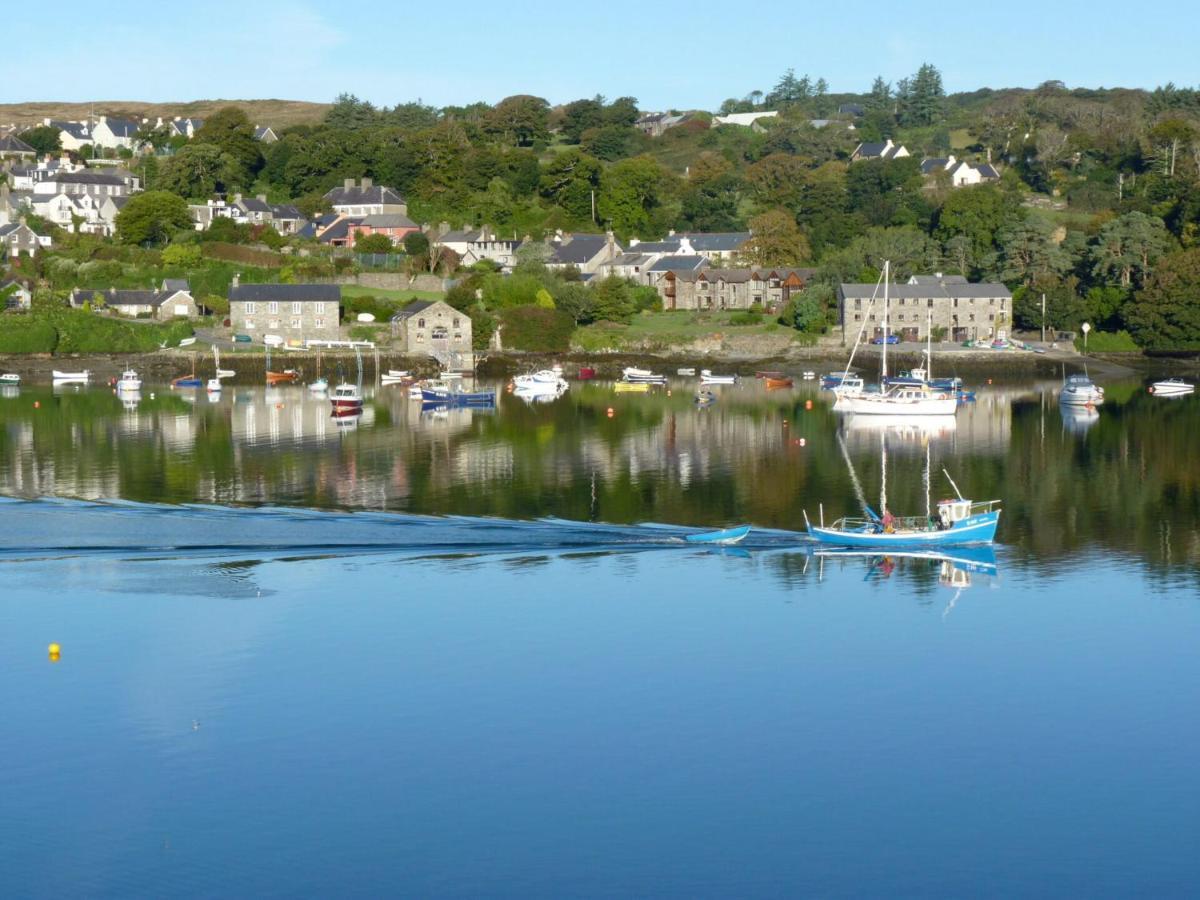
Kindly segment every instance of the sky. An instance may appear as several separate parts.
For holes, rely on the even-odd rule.
[[[344,91],[387,106],[418,99],[436,106],[495,101],[516,93],[536,94],[555,104],[593,95],[637,97],[642,109],[715,108],[726,98],[769,90],[787,68],[827,80],[832,92],[864,92],[878,73],[893,83],[929,61],[940,69],[948,92],[990,87],[1030,87],[1054,78],[1072,87],[1152,87],[1172,81],[1181,86],[1200,85],[1193,44],[1200,31],[1200,3],[1162,0],[1149,12],[1105,0],[1085,5],[1026,0],[991,5],[949,4],[944,15],[888,0],[858,0],[830,18],[828,5],[771,0],[747,4],[610,0],[601,4],[459,2],[448,5],[311,3],[306,0],[174,0],[111,0],[105,3],[56,0],[50,21],[38,4],[23,3],[4,13],[6,56],[0,102],[123,100],[162,102],[208,99],[279,99],[329,101]]]

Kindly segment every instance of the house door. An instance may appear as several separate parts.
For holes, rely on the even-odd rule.
[[[958,343],[965,342],[968,338],[967,330],[965,327],[957,326],[952,329],[952,337],[954,342]]]
[[[919,328],[915,327],[906,327],[901,330],[901,340],[905,342],[918,342],[920,339]]]

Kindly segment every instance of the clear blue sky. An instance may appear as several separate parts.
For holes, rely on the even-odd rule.
[[[275,98],[327,101],[343,90],[386,106],[420,97],[435,105],[497,100],[513,93],[532,93],[557,103],[595,94],[638,96],[643,108],[715,108],[724,98],[770,88],[786,68],[827,78],[833,92],[866,90],[877,73],[894,82],[929,60],[942,71],[947,91],[1037,84],[1050,78],[1073,86],[1153,87],[1168,81],[1191,86],[1200,82],[1193,43],[1200,33],[1200,4],[1168,0],[1140,7],[1100,0],[1089,5],[1022,0],[1001,4],[943,4],[944,13],[885,0],[863,0],[838,6],[771,0],[758,3],[663,3],[616,0],[594,4],[461,2],[440,4],[314,3],[303,0],[206,0],[179,2],[116,0],[103,4],[58,0],[50,5],[22,3],[4,13],[6,56],[0,102]]]

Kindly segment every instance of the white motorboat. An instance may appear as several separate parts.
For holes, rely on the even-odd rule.
[[[356,384],[348,383],[341,383],[334,387],[329,398],[335,414],[344,413],[350,413],[361,410],[363,403],[362,393]]]
[[[702,369],[700,375],[700,380],[701,384],[712,384],[716,385],[737,383],[737,375],[721,375],[715,374],[707,369]]]
[[[623,380],[630,383],[646,383],[661,384],[666,383],[666,376],[644,369],[633,367],[627,367],[622,370]]]
[[[1093,407],[1101,405],[1104,401],[1104,390],[1093,383],[1087,375],[1075,374],[1067,378],[1059,395],[1059,400],[1061,404],[1072,406]]]
[[[328,380],[323,377],[317,379],[308,385],[309,390],[314,393],[321,393],[327,391],[329,386]]]
[[[560,375],[551,370],[541,370],[530,374],[518,375],[513,378],[514,389],[535,389],[540,388],[557,389],[560,384],[567,384]]]
[[[397,370],[389,369],[387,372],[381,375],[380,380],[383,385],[389,385],[407,382],[411,380],[411,373],[406,370]]]
[[[116,383],[116,387],[118,391],[139,391],[142,386],[142,380],[135,370],[130,369],[123,372],[120,378]]]
[[[802,380],[815,380],[816,375],[815,371],[807,370],[802,373]]]
[[[7,373],[3,374],[0,374],[0,385],[7,386],[16,386],[20,384],[21,379],[18,374]]]
[[[68,372],[57,370],[52,370],[52,378],[54,382],[63,383],[87,383],[90,378],[90,371],[86,370],[79,372]]]
[[[221,393],[222,385],[220,378],[212,378],[207,381],[206,385],[206,389],[209,394]]]
[[[677,369],[677,373],[679,376],[692,377],[696,375],[696,371],[694,367],[681,367]]]
[[[859,375],[845,375],[840,377],[840,381],[829,388],[836,396],[855,396],[863,393],[865,389],[865,382]]]
[[[1149,387],[1149,392],[1160,397],[1175,397],[1189,395],[1194,392],[1195,386],[1178,378],[1170,378],[1156,382]]]

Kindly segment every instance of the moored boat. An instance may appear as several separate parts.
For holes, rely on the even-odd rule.
[[[593,380],[596,376],[596,368],[589,366],[580,366],[577,373],[578,380]]]
[[[1059,395],[1059,402],[1065,405],[1072,406],[1094,407],[1101,405],[1104,401],[1104,390],[1093,383],[1087,375],[1077,374],[1068,377],[1064,383]]]
[[[21,379],[18,374],[10,373],[6,373],[4,374],[0,374],[0,385],[9,386],[15,386],[20,384]]]
[[[780,377],[769,377],[765,379],[766,388],[769,390],[791,387],[795,384],[792,377],[782,376]]]
[[[702,369],[700,375],[700,384],[728,385],[737,383],[737,375],[729,375],[715,374],[707,369]]]
[[[142,380],[135,370],[130,369],[124,371],[121,376],[116,382],[116,389],[119,391],[137,391],[141,389],[142,385]]]
[[[632,383],[665,384],[667,380],[666,376],[655,373],[649,370],[632,367],[627,367],[622,372],[624,381]]]
[[[327,379],[323,377],[319,377],[308,385],[309,390],[314,393],[321,393],[327,391],[329,387],[329,383]]]
[[[945,392],[935,392],[923,386],[896,387],[877,393],[839,394],[834,406],[835,410],[860,415],[888,415],[911,416],[952,415],[957,411],[958,401],[956,396]]]
[[[614,391],[618,393],[647,393],[651,387],[651,383],[647,382],[631,382],[619,381],[614,384]]]
[[[90,378],[90,371],[86,370],[78,372],[69,372],[57,370],[52,370],[52,377],[53,381],[61,383],[87,383]]]
[[[1174,397],[1192,394],[1195,390],[1195,386],[1178,378],[1170,378],[1156,382],[1150,386],[1149,392],[1160,397]]]
[[[690,377],[695,376],[696,372],[695,367],[680,367],[676,369],[679,376]]]
[[[363,403],[362,393],[356,384],[349,383],[342,383],[335,386],[330,393],[329,399],[335,412],[350,412],[361,410]]]
[[[198,388],[203,386],[203,381],[199,378],[193,375],[183,376],[171,380],[171,388]]]
[[[207,381],[206,386],[206,391],[210,394],[216,394],[221,392],[222,388],[222,383],[220,378],[212,378]]]
[[[268,385],[288,384],[299,382],[300,375],[298,371],[294,369],[286,369],[282,371],[271,371],[269,369],[266,373],[266,381]]]

